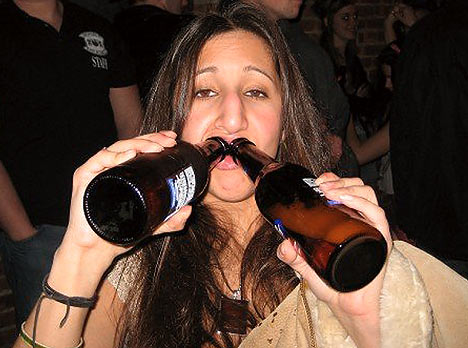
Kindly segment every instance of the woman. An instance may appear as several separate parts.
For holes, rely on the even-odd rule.
[[[241,345],[245,347],[268,347],[311,346],[316,339],[318,346],[328,346],[330,328],[342,327],[327,321],[339,319],[349,336],[343,343],[354,341],[358,347],[378,347],[380,340],[387,342],[392,329],[380,316],[393,307],[391,299],[383,313],[379,311],[379,297],[383,288],[394,294],[384,282],[385,269],[367,287],[352,293],[337,293],[320,280],[288,241],[281,242],[274,230],[261,219],[253,197],[253,184],[229,156],[212,171],[208,192],[193,208],[185,207],[155,231],[155,235],[167,234],[150,240],[131,256],[118,287],[118,269],[98,287],[103,274],[117,255],[124,253],[126,249],[109,244],[98,238],[87,225],[82,210],[82,198],[85,187],[96,174],[135,156],[137,152],[159,152],[165,147],[174,146],[178,138],[194,143],[216,135],[228,141],[238,137],[248,137],[269,155],[303,164],[320,174],[327,166],[329,157],[319,116],[311,101],[303,80],[277,27],[258,12],[245,5],[236,5],[221,15],[208,15],[197,19],[182,33],[169,53],[152,91],[141,137],[113,144],[96,155],[76,171],[69,227],[63,242],[57,252],[48,282],[51,287],[64,294],[89,298],[98,290],[99,299],[93,310],[74,307],[63,321],[64,305],[44,298],[35,324],[33,316],[24,324],[24,331],[31,336],[36,325],[36,341],[51,347],[71,347],[79,343],[81,334],[88,347],[229,347]],[[317,180],[326,195],[362,212],[369,222],[383,233],[391,250],[388,227],[382,210],[377,206],[374,194],[357,179],[340,179],[332,174],[324,174]],[[248,336],[227,332],[220,323],[219,301],[240,294],[248,303]],[[415,315],[431,326],[428,303],[419,295],[414,295],[424,303],[425,312]],[[303,277],[301,292],[297,287],[296,271]],[[419,334],[408,333],[404,339],[420,339]],[[329,319],[316,322],[316,316],[325,313]],[[299,324],[305,317],[310,319],[307,328]],[[158,128],[175,130],[152,133]],[[395,262],[389,262],[389,268],[395,269]],[[393,252],[392,261],[401,254]],[[25,346],[19,340],[14,347]],[[183,233],[167,233],[184,229]]]
[[[351,116],[346,133],[353,132],[359,139],[364,140],[373,134],[381,125],[379,121],[383,112],[376,94],[371,90],[367,75],[357,54],[356,41],[358,22],[357,9],[352,0],[317,0],[314,5],[314,9],[322,21],[322,28],[321,45],[329,54],[335,67],[336,78],[349,102]],[[374,162],[360,166],[360,175],[366,184],[376,186],[378,178],[378,163]],[[345,139],[351,147],[349,139]]]
[[[351,96],[364,97],[368,96],[369,89],[367,76],[357,53],[355,42],[358,28],[358,12],[352,0],[317,0],[314,5],[314,9],[321,20],[323,29],[320,41],[322,46],[329,54],[334,64],[338,82],[342,87],[346,95]]]

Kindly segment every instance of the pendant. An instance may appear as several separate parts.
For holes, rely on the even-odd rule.
[[[233,299],[223,296],[220,301],[219,326],[220,324],[219,330],[226,333],[231,333],[243,335],[247,334],[248,310],[248,305],[249,301],[240,299],[232,298]]]

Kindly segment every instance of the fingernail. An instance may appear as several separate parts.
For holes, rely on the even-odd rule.
[[[145,149],[140,152],[149,153],[160,152],[164,150],[164,147],[156,143],[154,143],[150,145]]]

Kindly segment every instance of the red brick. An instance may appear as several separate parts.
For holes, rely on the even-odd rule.
[[[379,13],[379,6],[377,6],[373,4],[374,5],[359,5],[358,4],[357,9],[359,16],[359,18],[364,18],[374,16]]]

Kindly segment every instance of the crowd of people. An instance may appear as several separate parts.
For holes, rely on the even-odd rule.
[[[0,0],[0,254],[14,298],[18,338],[13,347],[126,347],[467,347],[468,339],[468,183],[465,175],[468,132],[468,7],[463,0],[397,0],[382,25],[386,46],[376,58],[379,70],[376,81],[371,81],[360,59],[356,41],[359,28],[359,5],[354,0],[318,0],[309,2],[280,0],[218,0],[206,14],[191,15],[187,0],[130,0],[111,22],[68,0]],[[254,198],[254,184],[229,155],[212,169],[206,194],[194,203],[179,210],[153,232],[153,236],[130,248],[103,241],[92,231],[83,214],[83,195],[87,185],[97,174],[137,156],[141,152],[160,152],[181,140],[196,144],[214,135],[228,141],[245,136],[271,157],[305,166],[317,176],[316,183],[327,199],[354,209],[383,235],[388,245],[387,263],[374,280],[363,288],[349,293],[333,290],[311,268],[295,245],[262,219]],[[297,20],[304,6],[310,6],[322,23],[322,36],[318,43],[305,34]],[[225,312],[224,301],[243,304],[241,313]]]

